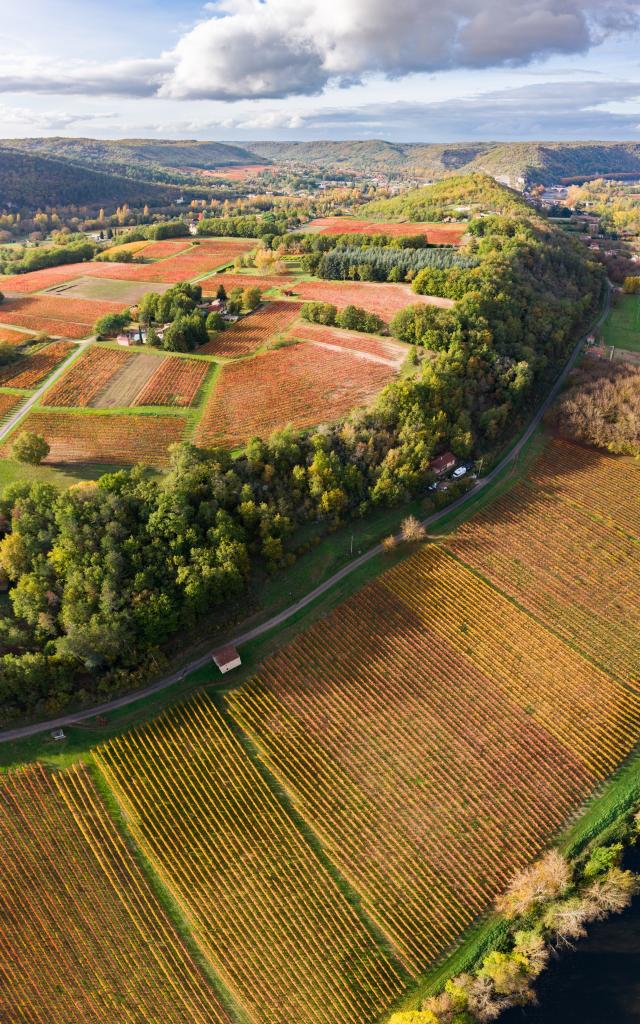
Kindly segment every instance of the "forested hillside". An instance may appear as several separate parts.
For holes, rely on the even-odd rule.
[[[176,186],[163,186],[142,181],[138,182],[123,176],[95,171],[62,160],[38,156],[3,148],[0,152],[0,209],[6,209],[9,205],[33,208],[44,206],[73,204],[78,205],[96,203],[128,203],[132,205],[142,205],[156,201],[166,202],[180,194]]]
[[[130,140],[106,141],[87,138],[67,138],[57,137],[2,140],[0,146],[22,151],[34,155],[61,159],[86,168],[104,171],[131,178],[157,182],[182,182],[188,179],[179,169],[184,168],[210,169],[219,167],[255,163],[257,159],[255,155],[240,147],[214,142],[180,141]]]
[[[553,183],[565,178],[584,178],[591,175],[640,174],[640,144],[635,142],[517,143],[401,144],[375,140],[336,142],[327,141],[286,143],[276,142],[250,142],[246,146],[261,157],[278,162],[295,162],[326,170],[349,172],[379,172],[391,175],[413,175],[427,179],[437,179],[453,173],[480,171],[502,178],[514,187]]]
[[[365,219],[388,221],[402,220],[421,222],[440,221],[446,216],[471,215],[475,212],[513,213],[530,211],[529,205],[518,193],[501,185],[488,175],[476,173],[458,177],[445,179],[432,185],[402,193],[394,198],[373,202],[359,209],[357,213]]]

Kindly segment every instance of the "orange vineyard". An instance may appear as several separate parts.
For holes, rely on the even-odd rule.
[[[254,351],[279,332],[284,330],[299,315],[301,304],[281,300],[267,303],[218,334],[214,339],[201,347],[198,352],[226,357],[233,357],[246,355]]]
[[[196,444],[237,446],[254,436],[267,437],[276,429],[289,424],[301,428],[335,420],[355,406],[368,404],[394,375],[394,368],[388,364],[361,359],[346,352],[329,350],[306,342],[278,349],[238,363],[223,365],[214,390],[209,398],[196,433]]]
[[[365,1024],[374,1020],[402,989],[400,978],[364,928],[335,883],[285,813],[209,699],[203,696],[161,716],[155,723],[99,747],[95,757],[134,825],[135,835],[189,922],[204,954],[242,1006],[258,1024],[282,1024],[285,1020],[313,1024]]]
[[[160,416],[128,414],[105,414],[51,412],[31,410],[21,422],[20,429],[41,434],[50,446],[50,452],[45,461],[49,463],[97,463],[111,465],[129,465],[139,462],[162,466],[169,462],[167,446],[181,440],[185,426],[184,419],[179,416]]]
[[[0,780],[0,835],[3,849],[0,864],[0,1018],[4,1021],[45,1021],[49,1024],[133,1024],[142,1020],[181,1024],[228,1024],[228,1017],[174,930],[130,852],[109,817],[87,769],[81,765],[64,773],[49,773],[39,765]]]
[[[364,898],[366,906],[413,972],[420,973],[451,943],[504,886],[514,871],[535,857],[581,801],[613,770],[635,745],[640,724],[640,699],[604,675],[472,574],[431,545],[340,606],[264,663],[256,679],[227,698],[231,713],[257,745],[263,759],[283,785],[340,870]]]

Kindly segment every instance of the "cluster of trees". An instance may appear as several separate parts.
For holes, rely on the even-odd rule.
[[[249,215],[239,214],[231,216],[203,218],[198,225],[198,234],[204,236],[219,236],[261,238],[265,245],[270,246],[275,238],[279,238],[299,223],[298,218],[283,210],[274,210],[261,215]]]
[[[0,266],[2,273],[7,274],[20,274],[60,265],[87,261],[93,259],[98,247],[90,241],[72,241],[68,244],[50,247],[40,247],[21,250],[17,259],[11,259],[11,250],[4,250]]]
[[[640,234],[640,204],[637,198],[637,185],[599,178],[569,189],[566,201],[569,206],[599,215],[602,228],[609,234],[615,236],[621,233],[626,235]]]
[[[237,459],[222,451],[204,452],[185,445],[173,451],[171,471],[162,480],[138,470],[107,475],[99,481],[59,494],[41,483],[8,488],[0,504],[0,519],[8,533],[0,545],[0,564],[10,580],[13,615],[0,619],[0,715],[7,718],[59,710],[65,703],[131,686],[161,661],[161,645],[193,626],[199,617],[225,607],[260,572],[273,570],[293,559],[297,530],[315,519],[331,524],[422,493],[432,478],[428,463],[438,453],[449,448],[460,458],[485,455],[488,463],[518,428],[571,349],[576,332],[596,308],[604,286],[601,266],[590,262],[583,247],[555,228],[525,218],[489,218],[478,244],[481,265],[464,272],[475,275],[473,289],[457,303],[451,324],[435,326],[440,338],[434,357],[423,362],[415,374],[391,382],[372,409],[355,411],[345,421],[307,433],[283,431],[266,440],[253,439]]]
[[[162,294],[151,292],[144,296],[138,305],[138,317],[140,324],[147,328],[146,344],[176,352],[188,352],[209,341],[205,315],[198,307],[202,300],[202,287],[182,281]],[[167,325],[161,339],[157,331],[157,325]]]
[[[638,888],[638,878],[631,871],[623,870],[620,865],[624,848],[622,842],[597,847],[577,864],[572,866],[557,850],[552,850],[514,879],[504,897],[497,902],[497,908],[506,918],[506,933],[498,948],[486,954],[474,972],[462,974],[448,981],[440,994],[426,999],[419,1011],[393,1014],[390,1024],[470,1024],[495,1020],[503,1010],[535,1002],[534,982],[546,967],[551,955],[561,949],[571,947],[575,941],[586,936],[586,925],[627,909]],[[628,825],[629,841],[637,839],[638,819]]]
[[[301,310],[301,317],[311,322],[330,326],[334,326],[344,329],[377,334],[385,330],[385,325],[381,318],[375,314],[367,312],[364,308],[349,304],[340,312],[334,304],[314,301],[304,303]]]
[[[452,248],[408,248],[372,246],[368,248],[356,247],[337,247],[323,254],[315,253],[304,256],[302,260],[302,270],[327,279],[400,282],[413,280],[417,273],[427,267],[447,271],[453,267],[470,268],[479,262],[474,256],[462,254]]]
[[[572,440],[605,448],[614,453],[640,456],[640,367],[619,363],[588,360],[573,372],[569,385],[548,415],[548,421],[559,434]]]
[[[446,219],[466,221],[476,208],[511,215],[524,215],[531,210],[522,195],[500,184],[491,176],[481,173],[472,173],[442,180],[428,187],[404,192],[394,198],[372,202],[364,206],[358,213],[362,216],[384,221],[407,220],[417,222],[441,221]]]

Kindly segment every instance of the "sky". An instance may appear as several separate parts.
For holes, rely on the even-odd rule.
[[[105,138],[140,137],[231,141],[378,138],[399,142],[433,142],[513,140],[640,140],[640,0],[216,0],[210,3],[176,0],[1,0],[0,93],[0,136],[60,135]]]

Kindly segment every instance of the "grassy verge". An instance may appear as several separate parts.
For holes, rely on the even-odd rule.
[[[60,469],[53,466],[32,466],[9,459],[0,459],[0,495],[9,484],[27,482],[40,482],[49,483],[61,490],[83,481],[90,480],[97,480],[101,475],[123,468],[101,464],[75,465],[71,468]]]

